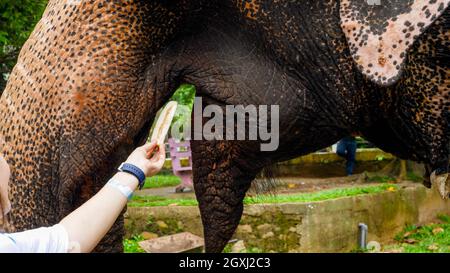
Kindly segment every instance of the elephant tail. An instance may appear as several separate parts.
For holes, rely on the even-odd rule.
[[[254,195],[269,194],[275,195],[277,191],[277,188],[281,185],[281,181],[275,177],[278,171],[278,168],[276,164],[273,164],[268,166],[264,167],[260,173],[253,182],[249,190],[249,193]]]

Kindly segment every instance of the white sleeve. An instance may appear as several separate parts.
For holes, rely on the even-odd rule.
[[[63,253],[67,253],[68,251],[69,240],[67,232],[63,226],[58,224],[51,227],[41,228],[31,230],[17,233],[7,234],[0,234],[0,253]]]

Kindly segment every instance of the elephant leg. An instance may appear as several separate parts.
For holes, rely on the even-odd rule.
[[[412,123],[416,133],[413,137],[421,141],[419,150],[424,148],[427,160],[423,160],[430,164],[427,168],[429,179],[428,186],[432,186],[438,190],[442,198],[447,199],[449,196],[449,179],[450,133],[450,107],[448,102],[450,97],[450,90],[449,86],[450,82],[449,71],[447,38],[448,34],[449,13],[448,12],[437,21],[429,30],[426,34],[426,39],[422,39],[415,47],[413,51],[408,58],[407,70],[406,77],[400,84],[402,94],[407,94],[408,98],[403,108],[404,118],[410,113],[413,118]],[[406,111],[407,105],[415,105],[415,111]]]
[[[450,18],[448,12],[436,21],[426,32],[421,39],[416,42],[406,58],[404,75],[394,87],[382,90],[383,102],[386,112],[383,116],[381,124],[387,129],[383,129],[378,126],[373,129],[382,129],[377,132],[372,130],[379,140],[380,146],[404,159],[410,159],[426,163],[426,173],[424,181],[424,185],[429,188],[434,187],[438,189],[443,199],[448,197],[448,183],[450,144],[450,108],[449,104],[450,94],[449,83],[450,85],[448,54],[448,26]]]
[[[149,119],[133,137],[113,145],[115,148],[110,150],[108,154],[102,158],[98,157],[98,163],[94,166],[88,159],[88,151],[85,149],[95,150],[101,147],[101,143],[94,141],[90,141],[84,145],[77,145],[81,142],[71,143],[64,143],[64,152],[72,155],[70,164],[63,164],[71,167],[62,171],[63,175],[60,180],[63,181],[55,193],[58,197],[59,216],[58,221],[86,202],[102,188],[106,183],[115,173],[120,163],[124,161],[134,148],[143,144],[147,138],[153,119]],[[118,253],[123,252],[124,223],[123,215],[127,209],[124,209],[121,214],[108,232],[93,251],[95,252]],[[103,141],[103,139],[95,138],[98,141]],[[88,143],[94,143],[90,147]],[[153,112],[149,115],[154,116]]]
[[[432,185],[436,188],[441,196],[444,200],[449,198],[450,196],[450,184],[449,175],[450,174],[446,173],[439,175],[435,172],[434,171],[431,175],[431,181]]]
[[[429,164],[425,164],[425,172],[424,176],[423,185],[428,188],[430,188],[432,187],[431,178],[431,172],[432,174],[431,166]]]
[[[243,200],[252,180],[254,179],[261,167],[256,167],[257,158],[251,158],[252,154],[247,152],[248,156],[243,156],[243,152],[234,142],[228,141],[192,141],[192,146],[194,174],[194,182],[195,192],[198,200],[204,229],[205,247],[205,252],[221,252],[233,235],[240,221],[243,211]]]
[[[449,171],[449,167],[448,163],[445,163],[441,168],[437,168],[431,173],[430,177],[430,181],[431,187],[436,189],[444,200],[450,198],[450,182]]]

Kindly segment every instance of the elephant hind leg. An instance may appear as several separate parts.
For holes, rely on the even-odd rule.
[[[205,248],[206,252],[221,252],[233,235],[240,221],[243,211],[243,200],[251,182],[262,167],[255,165],[259,161],[255,158],[249,158],[255,153],[250,153],[246,156],[242,154],[233,142],[227,141],[192,141],[192,147],[194,167],[194,183],[195,191],[199,204],[204,231],[205,243]]]
[[[390,128],[393,128],[401,143],[407,146],[408,153],[403,156],[427,163],[426,169],[427,173],[424,182],[425,186],[441,188],[441,195],[446,198],[445,191],[449,170],[450,144],[450,75],[448,39],[449,31],[450,13],[446,12],[441,18],[436,21],[416,43],[408,54],[404,75],[391,92],[387,92],[388,96],[387,100],[391,99],[393,103],[389,113]]]

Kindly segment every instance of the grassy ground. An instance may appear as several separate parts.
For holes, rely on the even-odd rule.
[[[383,246],[382,252],[424,253],[450,253],[450,215],[441,215],[438,222],[422,226],[408,226],[400,233],[395,238],[396,243],[389,245]],[[311,202],[367,194],[373,194],[388,191],[396,191],[399,186],[391,184],[381,184],[361,187],[341,188],[310,193],[304,193],[285,195],[261,195],[254,197],[246,197],[244,203],[249,204],[272,203],[301,202]],[[169,199],[165,197],[151,196],[135,196],[129,204],[131,206],[166,206],[170,205],[189,206],[193,206],[197,205],[196,199]],[[143,240],[142,236],[138,235],[123,241],[125,252],[138,253],[143,251],[137,243]],[[258,248],[246,250],[250,253],[262,252]],[[225,248],[224,252],[230,252],[232,243]]]
[[[383,247],[383,252],[419,253],[450,253],[450,215],[441,215],[437,217],[441,222],[418,227],[413,225],[407,227],[395,237],[397,243]],[[137,243],[143,240],[142,236],[138,235],[129,239],[125,239],[123,243],[124,247],[124,252],[129,253],[140,253],[144,252]],[[257,248],[252,248],[245,251],[248,253],[258,253],[263,252]],[[232,244],[228,244],[223,251],[225,253],[230,253],[231,251]]]
[[[137,243],[144,240],[143,236],[137,235],[129,239],[124,239],[123,242],[124,253],[145,253],[145,252]]]
[[[450,215],[440,215],[438,218],[440,223],[434,223],[418,227],[413,225],[407,227],[399,234],[394,239],[398,242],[395,244],[386,246],[382,249],[387,252],[419,253],[450,253]]]
[[[157,175],[146,179],[145,185],[144,185],[143,189],[156,188],[167,187],[178,186],[181,182],[180,178],[176,176],[172,175]]]
[[[434,223],[418,227],[413,225],[407,227],[394,238],[397,243],[383,247],[382,252],[419,253],[450,253],[450,215],[438,215],[439,223]],[[143,240],[142,236],[138,235],[123,241],[124,249],[124,253],[140,253],[144,252],[137,243]],[[252,248],[245,251],[248,253],[258,253],[263,252],[257,248]],[[231,251],[232,244],[228,244],[223,251],[225,253],[230,253]]]
[[[247,248],[243,251],[239,253],[264,253],[264,251],[256,247],[252,247],[254,248]],[[222,252],[225,253],[232,253],[232,243],[228,243],[230,244],[227,244]]]
[[[371,194],[383,192],[388,190],[393,191],[397,190],[398,186],[391,184],[384,184],[380,185],[362,187],[340,188],[315,192],[311,193],[303,193],[284,195],[259,195],[252,197],[246,197],[243,204],[250,204],[273,203],[289,203],[293,202],[295,203],[299,202],[299,203],[319,201],[359,195],[364,194]]]
[[[246,197],[243,204],[285,203],[290,202],[309,202],[320,201],[338,198],[354,196],[364,194],[372,194],[387,191],[393,191],[397,190],[398,186],[391,184],[384,184],[380,185],[377,185],[361,187],[342,188],[327,190],[311,193],[304,193],[285,195],[261,195],[250,197]],[[175,205],[182,206],[195,206],[199,203],[194,199],[173,199],[157,196],[134,196],[128,204],[131,207],[147,207]]]
[[[173,199],[165,197],[159,196],[133,196],[132,200],[128,203],[129,208],[130,207],[145,207],[166,206],[170,205],[189,206],[194,206],[198,205],[198,203],[195,199],[189,198],[191,199]]]

